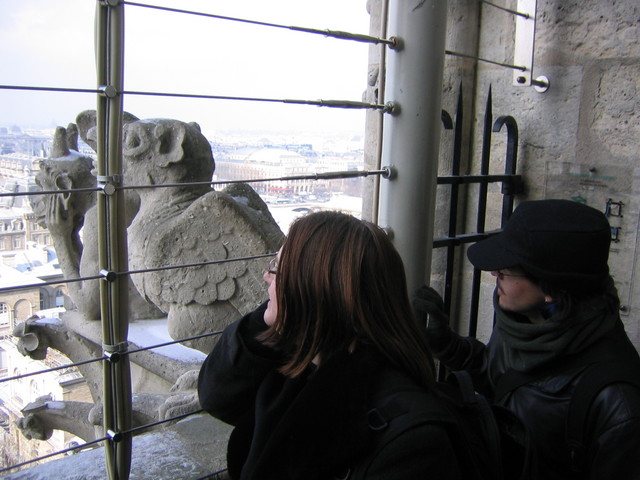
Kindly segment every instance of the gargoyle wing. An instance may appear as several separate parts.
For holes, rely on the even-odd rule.
[[[180,214],[168,220],[161,230],[148,240],[154,244],[146,249],[147,264],[150,268],[161,267],[165,265],[154,265],[155,259],[170,258],[173,265],[192,265],[209,262],[216,262],[276,252],[277,247],[267,234],[250,208],[237,202],[230,196],[222,192],[212,191],[196,200]],[[264,301],[266,289],[261,275],[268,260],[233,261],[145,273],[145,291],[152,300],[159,299],[166,303],[188,304],[192,302],[208,305],[218,301],[228,301],[241,313],[246,313]]]

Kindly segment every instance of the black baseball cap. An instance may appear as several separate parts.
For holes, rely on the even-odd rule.
[[[533,277],[559,284],[600,282],[609,275],[608,258],[611,236],[611,228],[605,215],[598,210],[581,203],[567,200],[550,199],[544,200],[522,202],[515,210],[501,233],[492,236],[469,247],[467,255],[471,263],[480,270],[493,271],[518,266]]]

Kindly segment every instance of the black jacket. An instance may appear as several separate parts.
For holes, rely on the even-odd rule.
[[[407,430],[394,430],[392,425],[376,431],[371,428],[371,420],[368,415],[373,408],[385,403],[390,396],[399,395],[407,402],[416,404],[416,408],[431,395],[402,373],[390,367],[373,349],[361,348],[324,363],[318,368],[293,379],[281,375],[277,370],[279,359],[277,353],[255,341],[255,335],[266,328],[263,319],[264,306],[227,328],[215,348],[204,362],[200,374],[198,389],[201,406],[210,414],[235,426],[229,442],[227,457],[230,475],[237,479],[252,479],[304,480],[342,478],[374,480],[415,479],[419,478],[458,479],[460,475],[448,437],[441,427],[432,423],[426,423]]]
[[[616,383],[604,388],[596,397],[589,413],[586,429],[586,474],[578,475],[573,473],[566,443],[565,424],[569,403],[576,385],[585,373],[585,369],[592,359],[592,349],[587,349],[573,356],[568,368],[562,368],[562,355],[558,355],[557,360],[539,369],[534,379],[495,401],[515,413],[529,429],[538,454],[540,478],[547,480],[566,480],[575,478],[581,480],[640,479],[640,393],[640,389],[630,384]],[[476,388],[488,397],[493,398],[496,386],[507,370],[503,336],[495,327],[487,346],[475,339],[458,337],[440,357],[441,362],[454,370],[467,370],[472,374]],[[638,354],[625,333],[622,323],[618,320],[618,325],[598,342],[597,348],[611,359],[619,359],[638,366]]]

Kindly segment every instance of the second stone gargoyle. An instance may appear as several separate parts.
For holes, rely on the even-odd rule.
[[[263,201],[249,185],[234,185],[224,191],[215,191],[210,184],[215,165],[210,145],[197,124],[168,119],[150,119],[126,123],[123,128],[124,185],[143,187],[135,190],[140,198],[139,209],[128,230],[129,267],[132,271],[184,265],[206,264],[132,274],[131,278],[140,293],[167,314],[169,334],[177,340],[218,330],[250,311],[266,299],[266,291],[262,276],[265,260],[245,260],[211,264],[205,263],[248,257],[276,252],[283,241],[283,234]],[[91,145],[94,111],[80,113],[77,122],[81,137]],[[186,343],[208,354],[215,341],[215,337]]]

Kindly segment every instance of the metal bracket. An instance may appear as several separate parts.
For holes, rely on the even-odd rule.
[[[611,229],[611,241],[614,243],[619,243],[620,241],[620,237],[619,239],[620,233],[620,231],[622,227],[610,227]]]
[[[99,94],[105,97],[110,98],[115,98],[118,94],[117,88],[111,85],[103,85],[98,87],[98,90]]]
[[[122,432],[115,432],[112,430],[107,430],[106,432],[107,436],[112,442],[117,443],[123,440],[124,437]]]
[[[511,177],[503,182],[501,192],[504,195],[516,195],[524,193],[525,187],[524,181],[520,175],[515,175]]]
[[[400,112],[400,107],[397,103],[390,101],[386,103],[385,103],[384,107],[382,110],[383,113],[388,113],[392,115],[398,115]]]
[[[392,166],[383,166],[382,169],[386,172],[381,176],[384,178],[388,180],[392,180],[396,178],[397,176],[397,169],[395,166],[391,165]]]
[[[102,275],[103,279],[107,281],[108,282],[114,282],[117,278],[118,274],[116,272],[103,269],[99,272],[101,276]]]
[[[123,0],[100,0],[100,4],[101,4],[108,7],[116,7],[122,4],[123,2]]]
[[[128,350],[128,342],[122,342],[115,345],[108,345],[102,344],[104,357],[111,363],[116,363],[121,360],[123,356]]]
[[[402,41],[399,37],[394,36],[388,37],[390,41],[391,39],[391,44],[389,44],[389,49],[397,51],[402,50],[402,49],[404,45]]]
[[[118,186],[122,183],[122,175],[114,175],[110,176],[97,176],[97,182],[98,186],[102,191],[105,194],[109,196],[113,195],[116,191]]]
[[[610,217],[624,217],[622,212],[624,205],[624,203],[620,201],[615,203],[612,199],[608,199],[606,203],[605,210],[605,216],[609,218]]]

